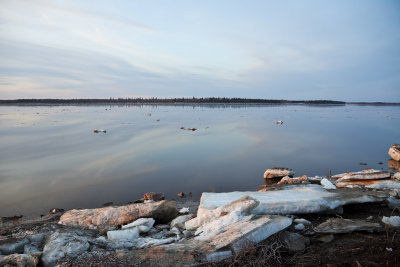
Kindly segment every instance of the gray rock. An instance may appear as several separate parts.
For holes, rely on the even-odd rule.
[[[183,233],[184,237],[186,238],[190,238],[194,236],[195,232],[193,231],[184,230]]]
[[[389,195],[396,198],[400,198],[400,190],[398,189],[392,189],[391,191],[390,189]]]
[[[174,236],[176,235],[174,233],[170,233],[168,230],[164,229],[164,230],[158,232],[150,235],[150,237],[157,239],[161,239]]]
[[[107,237],[109,240],[116,241],[131,241],[139,237],[139,230],[136,226],[135,228],[128,229],[126,230],[122,230],[108,231],[107,233]]]
[[[400,199],[394,198],[395,197],[390,197],[386,200],[388,205],[388,206],[390,209],[394,209],[400,207]]]
[[[40,244],[41,244],[46,236],[46,234],[42,233],[37,233],[39,234],[35,234],[27,236],[27,237],[31,243]]]
[[[29,243],[29,241],[28,239],[24,239],[20,240],[12,239],[13,240],[8,240],[4,243],[0,245],[0,253],[4,255],[15,254],[23,253],[24,247],[25,245]]]
[[[297,233],[295,233],[287,231],[283,231],[280,236],[281,241],[285,246],[287,248],[291,251],[295,252],[305,250],[306,246],[310,244],[310,240],[307,238]]]
[[[361,220],[354,220],[338,218],[331,218],[314,228],[314,231],[318,233],[334,234],[345,233],[350,233],[356,231],[378,231],[382,229],[382,226],[378,223],[374,223]]]
[[[140,233],[144,233],[149,232],[152,228],[155,222],[156,221],[152,218],[140,218],[131,223],[126,225],[123,225],[122,228],[123,230],[135,228],[139,228],[138,229]]]
[[[295,218],[293,222],[297,224],[301,224],[311,226],[312,224],[311,222],[305,219],[301,218],[297,218],[296,220]]]
[[[393,216],[387,217],[383,216],[382,221],[384,223],[387,225],[391,226],[392,227],[400,227],[400,216]]]
[[[203,262],[208,263],[217,263],[232,256],[232,251],[228,250],[224,250],[226,251],[219,251],[211,253],[207,255],[206,256],[203,260]]]
[[[297,224],[296,224],[294,228],[296,228],[294,229],[300,231],[305,230],[305,225],[301,223]]]
[[[36,255],[37,253],[41,253],[41,252],[36,245],[32,244],[26,244],[24,247],[24,254],[34,254]]]
[[[13,254],[5,256],[0,256],[0,266],[8,266],[27,267],[33,267],[37,266],[38,262],[38,258],[30,255],[22,254]]]
[[[169,225],[165,224],[160,224],[153,226],[157,229],[164,230],[164,229],[168,229],[171,227]]]
[[[189,214],[187,215],[183,215],[178,217],[173,220],[172,220],[171,224],[171,228],[176,227],[180,229],[185,229],[185,222],[191,220],[194,216],[193,214]]]
[[[180,230],[176,227],[172,227],[169,232],[167,232],[166,236],[170,236],[168,237],[173,236],[171,237],[176,236],[177,239],[181,239],[183,236],[183,235]]]
[[[46,266],[53,266],[55,262],[59,259],[63,257],[68,256],[73,258],[78,256],[78,254],[88,250],[90,246],[88,241],[90,237],[86,236],[81,236],[74,233],[62,233],[56,232],[51,234],[46,242],[43,250],[43,254],[41,259],[45,267]]]

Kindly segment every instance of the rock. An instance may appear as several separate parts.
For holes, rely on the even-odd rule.
[[[107,237],[109,240],[116,241],[131,241],[139,237],[139,229],[136,227],[131,229],[125,230],[120,230],[108,231],[107,233]]]
[[[50,210],[49,213],[51,214],[55,214],[64,212],[64,209],[60,208],[54,208]]]
[[[156,239],[149,237],[145,237],[147,238],[139,238],[135,240],[135,247],[140,248],[145,248],[162,245],[165,244],[169,244],[174,242],[177,240],[174,238]]]
[[[90,246],[88,242],[89,238],[85,236],[80,236],[73,232],[71,233],[64,233],[56,232],[50,235],[45,245],[43,250],[43,254],[41,260],[44,266],[53,266],[56,261],[61,258],[67,256],[73,258],[79,254],[83,252],[88,250]]]
[[[153,192],[149,192],[144,194],[144,200],[149,200],[160,201],[165,199],[165,197],[163,193],[157,192],[159,193]]]
[[[330,234],[326,235],[323,235],[317,239],[320,241],[326,243],[328,243],[334,240],[334,235]]]
[[[384,201],[388,195],[376,192],[363,192],[356,190],[344,193],[329,192],[325,189],[318,185],[310,184],[305,185],[287,186],[281,189],[283,190],[259,192],[250,191],[240,192],[216,193],[203,193],[200,202],[196,219],[216,208],[229,204],[231,202],[244,196],[248,196],[260,202],[253,210],[250,213],[259,215],[276,214],[302,214],[323,212],[330,211],[347,204],[351,204],[375,202],[379,202]],[[185,226],[188,227],[188,221]]]
[[[4,256],[0,256],[0,266],[8,266],[27,267],[36,267],[39,261],[38,258],[30,255],[24,254],[10,254],[12,255]]]
[[[336,181],[338,182],[348,181],[363,180],[371,180],[386,179],[390,178],[390,174],[389,172],[371,169],[367,169],[357,172],[351,172],[342,174],[338,174],[331,177],[339,180]]]
[[[219,251],[208,254],[203,261],[205,263],[217,263],[230,257],[233,255],[231,250],[226,250],[224,251]]]
[[[185,222],[190,220],[195,216],[192,214],[188,214],[190,215],[183,215],[176,218],[171,222],[171,228],[174,227],[176,227],[180,229],[185,229]]]
[[[294,223],[299,224],[307,225],[309,226],[313,224],[309,221],[305,219],[299,218],[295,219],[294,218]]]
[[[386,199],[388,206],[390,209],[394,209],[400,207],[400,199],[394,198],[395,197],[390,197]]]
[[[391,146],[388,152],[388,153],[391,157],[393,160],[400,161],[400,146],[399,144],[395,144]]]
[[[18,240],[14,239],[8,240],[5,241],[0,243],[0,253],[4,255],[14,254],[18,254],[23,253],[24,247],[25,245],[29,243],[29,240],[25,238],[26,239]]]
[[[351,233],[355,231],[377,231],[382,229],[382,226],[378,223],[374,223],[361,220],[354,220],[339,218],[331,218],[314,228],[314,231],[318,233],[333,234]]]
[[[301,231],[305,230],[305,225],[301,223],[297,224],[296,224],[294,228],[295,228],[295,230]]]
[[[157,222],[164,223],[169,222],[177,216],[176,206],[176,202],[174,201],[163,200],[158,202],[150,203],[141,203],[133,204],[117,207],[106,207],[95,209],[69,210],[62,215],[59,222],[61,224],[72,226],[82,226],[90,228],[111,229],[115,229],[116,226],[127,224],[139,218],[146,217],[153,217]]]
[[[366,188],[375,189],[400,189],[400,181],[391,179],[389,180],[369,180],[349,181],[339,182],[335,185],[339,188],[348,187],[352,188],[355,186],[362,186]]]
[[[169,225],[165,224],[159,224],[155,226],[155,228],[161,230],[168,229],[171,227]]]
[[[180,209],[179,212],[181,214],[185,214],[189,213],[189,207],[184,207]]]
[[[316,177],[308,177],[308,181],[313,184],[320,184],[321,180],[325,178],[318,176],[314,176]]]
[[[387,225],[394,227],[400,227],[400,216],[393,216],[387,217],[383,216],[382,221],[384,223]]]
[[[145,233],[149,231],[153,226],[155,222],[155,220],[151,218],[140,218],[131,223],[126,225],[123,225],[122,228],[123,230],[128,229],[135,228],[137,227],[139,231],[139,233]]]
[[[280,240],[285,246],[287,248],[291,251],[296,252],[304,250],[306,246],[310,244],[310,240],[307,238],[297,233],[295,233],[287,231],[283,231],[280,235],[279,238]]]
[[[194,236],[195,232],[193,231],[184,230],[183,232],[182,232],[185,238],[192,238],[190,237]]]
[[[264,174],[264,179],[277,178],[281,178],[286,176],[290,176],[293,177],[294,173],[291,169],[287,168],[285,168],[273,167],[275,168],[267,169]]]
[[[392,189],[391,191],[390,189],[389,195],[396,198],[400,198],[400,189]]]
[[[136,262],[140,262],[140,266],[151,266],[164,267],[175,266],[179,267],[188,266],[199,266],[199,261],[205,258],[203,248],[198,246],[197,244],[193,245],[190,241],[190,243],[176,243],[161,245],[156,247],[146,248],[139,250],[133,250],[126,252],[130,255],[134,254],[137,258]],[[213,253],[215,251],[206,251],[207,254]]]
[[[288,176],[283,177],[277,184],[277,185],[286,184],[298,184],[308,182],[308,179],[306,175],[302,175],[304,176],[293,178],[291,178]]]
[[[185,222],[185,230],[195,230],[202,225],[212,221],[219,217],[227,214],[233,211],[237,211],[243,214],[247,214],[251,211],[258,205],[258,201],[246,195],[245,196],[241,196],[232,200],[220,207],[218,206],[211,210],[205,209],[201,211],[203,212],[198,212],[197,217]],[[203,195],[204,197],[204,192]]]
[[[286,228],[292,224],[292,219],[284,216],[264,216],[250,215],[245,217],[241,220],[228,226],[225,231],[219,234],[207,242],[217,250],[227,247],[230,247],[233,252],[237,253],[249,247],[266,239],[270,236]]]
[[[324,187],[322,188],[329,189],[336,189],[336,186],[331,183],[328,179],[324,178],[323,178],[320,183],[322,183],[320,184]]]
[[[388,165],[389,169],[396,170],[400,170],[400,161],[392,160],[394,159],[389,159],[388,161]]]
[[[41,233],[36,234],[28,235],[27,237],[29,240],[31,242],[39,245],[40,244],[42,243],[47,234]]]
[[[165,234],[168,236],[176,236],[177,239],[179,239],[183,238],[183,236],[180,230],[176,227],[172,227],[168,233]]]
[[[30,244],[26,244],[24,247],[24,254],[32,254],[41,253],[41,252],[36,245]]]

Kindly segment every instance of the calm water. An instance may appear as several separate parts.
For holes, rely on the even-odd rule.
[[[176,198],[177,193],[191,191],[196,199],[204,191],[256,190],[263,181],[263,173],[268,167],[279,166],[290,167],[299,175],[306,174],[310,176],[358,170],[365,168],[359,162],[366,162],[370,168],[387,169],[388,149],[392,143],[400,143],[400,106],[348,106],[315,107],[298,105],[278,106],[264,106],[217,107],[185,106],[52,106],[23,107],[19,106],[0,106],[0,216],[19,214],[31,215],[43,213],[52,208],[100,207],[104,202],[125,203],[142,197],[148,191],[164,192],[168,198]],[[194,132],[180,129],[181,126],[198,128]],[[106,129],[108,133],[93,133],[93,129]],[[284,120],[284,125],[275,125],[276,120]]]

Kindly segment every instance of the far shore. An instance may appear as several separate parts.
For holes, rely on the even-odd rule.
[[[234,106],[247,105],[304,105],[331,106],[358,105],[381,106],[400,106],[400,102],[348,102],[332,100],[293,100],[259,99],[237,98],[187,98],[155,98],[120,98],[98,99],[7,99],[0,100],[0,105],[28,105],[26,106],[48,105],[52,106],[67,105],[77,106],[82,105],[86,106],[89,105],[202,105],[207,106],[230,105]]]

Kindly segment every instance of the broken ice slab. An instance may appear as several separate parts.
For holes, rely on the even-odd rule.
[[[250,215],[237,222],[232,224],[228,227],[227,227],[225,232],[216,235],[213,239],[209,240],[209,243],[214,246],[216,250],[227,247],[230,247],[234,253],[236,253],[252,245],[260,242],[266,239],[270,236],[286,228],[292,224],[292,219],[284,216],[264,216]]]
[[[339,174],[332,176],[332,178],[338,179],[337,182],[342,181],[363,180],[369,180],[386,179],[390,178],[390,174],[389,172],[372,169],[366,169],[361,171],[355,172],[351,172]]]
[[[227,204],[244,196],[249,196],[260,202],[259,205],[254,208],[251,213],[260,215],[277,214],[302,214],[323,212],[333,210],[343,205],[352,204],[384,201],[389,195],[376,192],[363,192],[356,190],[347,191],[343,193],[330,192],[318,185],[312,184],[308,185],[302,185],[288,186],[277,191],[256,192],[252,191],[220,193],[203,193],[201,198],[197,216],[201,216],[203,213],[207,213],[211,210]]]

